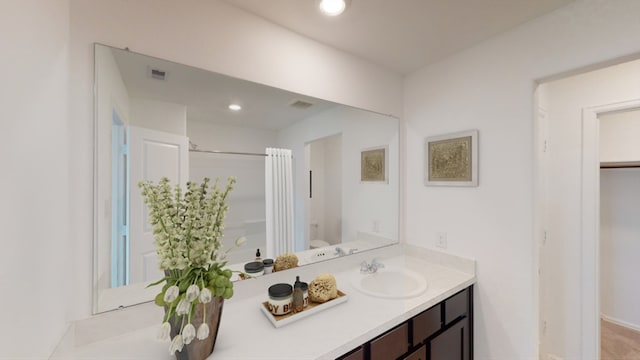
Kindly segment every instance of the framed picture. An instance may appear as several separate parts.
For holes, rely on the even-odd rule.
[[[374,183],[388,183],[388,170],[387,166],[388,158],[388,148],[386,147],[380,147],[365,149],[361,152],[361,182]]]
[[[425,185],[429,186],[433,185],[438,186],[478,186],[478,130],[470,130],[461,132],[446,134],[438,136],[427,137],[425,141]]]

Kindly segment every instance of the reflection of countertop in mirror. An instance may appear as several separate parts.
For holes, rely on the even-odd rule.
[[[345,253],[350,255],[382,247],[396,244],[397,240],[385,237],[380,234],[376,233],[358,232],[356,240],[344,241],[342,243],[321,248],[300,251],[295,253],[299,260],[298,265],[302,266],[311,264],[340,257],[337,252],[336,248],[341,248]],[[240,280],[237,272],[244,272],[244,264],[253,261],[252,259],[242,263],[231,264],[227,267],[235,272],[230,280],[234,281]]]
[[[395,245],[290,270],[268,276],[236,283],[236,295],[225,303],[222,322],[213,356],[216,360],[233,359],[333,359],[434,305],[475,282],[475,261],[421,248],[405,245]],[[119,335],[87,342],[82,336],[79,324],[75,326],[75,338],[70,336],[59,345],[51,359],[175,359],[168,352],[169,342],[156,340],[156,336],[163,310],[148,304],[140,307],[141,325],[137,328],[125,327],[117,331],[117,325],[112,321],[105,327],[97,324],[99,316],[91,319],[93,327],[101,327],[107,334],[110,330]],[[294,282],[296,274],[309,283],[319,273],[333,272],[337,280],[339,289],[348,295],[349,299],[344,303],[280,328],[275,329],[259,308],[266,299],[267,288],[276,282]],[[397,299],[386,299],[365,295],[351,285],[349,278],[363,260],[371,261],[374,257],[384,263],[385,258],[402,259],[406,267],[418,271],[426,277],[429,286],[425,292],[413,298]],[[147,321],[155,317],[156,325]]]

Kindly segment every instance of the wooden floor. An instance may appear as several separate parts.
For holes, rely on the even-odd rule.
[[[640,360],[640,332],[601,319],[601,360]]]

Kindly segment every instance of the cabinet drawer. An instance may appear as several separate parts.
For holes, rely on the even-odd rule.
[[[458,318],[467,315],[468,309],[468,290],[466,289],[461,292],[451,297],[445,301],[445,324],[447,325]]]
[[[437,305],[412,318],[413,326],[413,347],[421,343],[440,329],[442,324],[441,313],[441,305]]]
[[[407,352],[409,348],[408,331],[408,324],[406,322],[374,340],[370,344],[370,360],[395,360]]]
[[[338,360],[365,360],[363,347],[359,347],[357,350],[347,355],[341,356],[343,357],[338,358]]]
[[[405,357],[404,357],[400,360],[427,360],[427,358],[426,345],[421,346],[421,347]]]

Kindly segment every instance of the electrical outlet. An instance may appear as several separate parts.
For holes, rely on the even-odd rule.
[[[445,232],[440,232],[436,233],[436,246],[440,248],[446,249],[447,247],[447,233]]]
[[[311,256],[316,259],[321,259],[328,258],[328,254],[329,255],[332,253],[322,250],[316,252]]]

